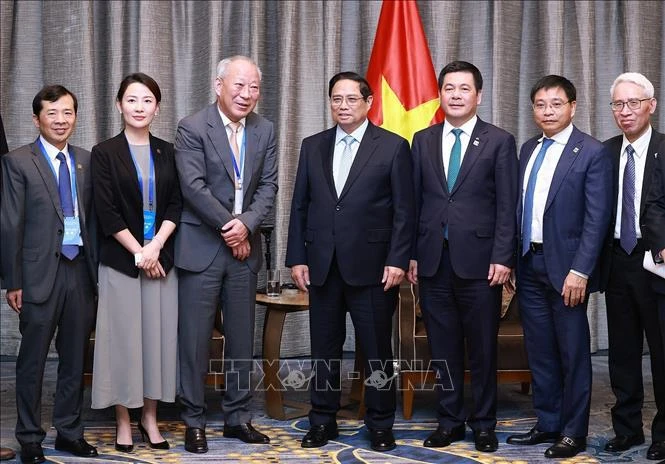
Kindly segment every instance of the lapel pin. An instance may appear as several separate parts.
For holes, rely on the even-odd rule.
[[[83,168],[81,164],[77,164],[77,169],[82,170]]]
[[[575,154],[579,152],[580,148],[579,150],[579,147],[575,147],[573,150],[573,154],[574,152]]]
[[[478,146],[480,142],[478,138],[476,138],[473,143],[474,146]]]
[[[654,158],[657,159],[658,157],[658,153],[657,151],[654,155]]]
[[[161,150],[159,149],[156,150],[157,154],[161,154]]]

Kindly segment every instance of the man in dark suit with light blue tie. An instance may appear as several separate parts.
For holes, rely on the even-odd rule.
[[[521,189],[517,211],[517,223],[521,231],[517,277],[519,303],[532,378],[534,407],[538,421],[530,432],[509,436],[509,444],[527,445],[556,442],[544,452],[547,458],[567,458],[585,450],[588,429],[591,387],[590,333],[586,312],[589,293],[598,290],[597,264],[611,214],[611,158],[600,142],[573,126],[572,121],[576,108],[576,88],[563,76],[549,75],[539,80],[531,90],[534,120],[543,133],[527,141],[521,148],[519,185]]]
[[[207,453],[205,378],[208,371],[209,344],[216,314],[221,304],[225,335],[225,352],[224,437],[235,438],[247,443],[268,444],[269,437],[255,429],[251,423],[250,403],[252,396],[249,382],[252,366],[257,275],[262,263],[260,225],[272,209],[277,188],[276,144],[273,124],[253,111],[260,96],[261,73],[254,60],[243,56],[235,56],[219,61],[214,86],[217,97],[216,102],[179,122],[175,142],[175,157],[184,204],[175,245],[175,263],[179,271],[179,378],[178,393],[182,408],[182,417],[186,425],[185,450],[194,453]]]
[[[630,72],[617,76],[611,88],[611,109],[617,125],[623,133],[604,142],[613,159],[613,195],[612,218],[601,257],[601,291],[605,291],[607,310],[609,353],[608,365],[612,388],[617,400],[612,410],[612,420],[615,436],[605,446],[606,451],[621,452],[644,442],[642,415],[644,396],[642,376],[643,342],[645,334],[649,348],[655,400],[657,412],[651,425],[652,445],[646,455],[656,460],[665,458],[665,362],[662,337],[656,308],[656,294],[651,284],[652,275],[643,268],[643,258],[648,246],[644,241],[640,223],[646,209],[647,197],[657,162],[660,143],[665,140],[665,136],[651,128],[650,119],[656,108],[653,84],[642,74]]]
[[[473,429],[476,449],[483,452],[497,451],[498,443],[495,433],[497,397],[496,371],[497,367],[497,340],[503,284],[507,282],[515,263],[516,238],[514,208],[517,198],[517,160],[515,139],[511,134],[481,120],[476,113],[482,94],[482,76],[477,67],[465,61],[455,61],[445,66],[439,76],[440,98],[446,121],[416,133],[413,143],[417,234],[408,278],[413,283],[419,283],[421,304],[438,384],[438,427],[424,442],[425,447],[444,447],[465,437],[465,422]],[[469,356],[474,410],[468,415],[464,407],[464,362],[465,344]]]
[[[40,424],[42,380],[50,343],[57,329],[56,346],[59,356],[58,375],[53,414],[53,424],[57,431],[55,448],[82,457],[97,457],[97,450],[83,439],[82,415],[84,359],[95,314],[96,264],[95,224],[91,201],[90,152],[67,143],[76,125],[77,99],[70,91],[59,85],[45,86],[33,99],[33,122],[41,134],[35,142],[21,147],[2,157],[2,200],[0,204],[0,242],[2,249],[2,272],[7,290],[6,298],[10,307],[19,314],[22,339],[16,364],[17,439],[21,446],[21,460],[25,463],[45,462],[41,443],[46,435]]]
[[[396,446],[392,432],[396,403],[392,363],[392,317],[397,304],[398,288],[408,266],[414,229],[412,161],[408,143],[402,137],[375,126],[366,119],[372,101],[372,91],[365,79],[354,72],[341,72],[332,77],[329,83],[330,108],[337,126],[303,139],[291,208],[286,265],[292,268],[292,277],[299,288],[310,295],[310,330],[314,377],[311,387],[310,429],[301,442],[303,448],[321,447],[338,436],[336,414],[340,407],[340,366],[346,329],[345,322],[347,310],[354,323],[358,343],[366,359],[365,370],[365,423],[369,430],[371,448],[377,451],[389,451]]]

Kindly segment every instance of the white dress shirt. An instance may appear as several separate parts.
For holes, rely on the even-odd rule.
[[[456,138],[452,131],[453,129],[458,128],[464,131],[460,134],[461,150],[460,167],[462,163],[468,146],[470,142],[470,137],[478,119],[475,115],[469,120],[457,128],[445,120],[442,133],[442,156],[443,164],[446,176],[447,178],[450,156]]]
[[[626,148],[630,143],[635,151],[634,155],[635,165],[635,196],[634,200],[635,204],[635,228],[638,239],[642,237],[639,222],[639,217],[643,184],[648,148],[652,133],[652,129],[650,125],[648,130],[633,143],[629,142],[624,134],[619,163],[618,193],[617,202],[616,221],[614,231],[614,239],[620,239],[621,222],[622,214],[623,180],[624,173],[627,160]]]
[[[347,135],[351,135],[355,140],[351,143],[352,163],[354,161],[360,144],[368,126],[368,120],[366,119],[356,130],[349,134],[347,134],[338,124],[336,130],[335,141],[332,166],[333,170],[333,177],[335,181],[337,181],[342,157],[346,143],[342,141]]]

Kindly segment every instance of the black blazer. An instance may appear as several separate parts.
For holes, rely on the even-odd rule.
[[[619,201],[618,196],[619,170],[621,152],[621,148],[623,141],[623,135],[618,135],[603,142],[609,152],[612,156],[613,164],[613,199],[610,225],[605,240],[600,262],[601,287],[600,290],[605,291],[607,287],[609,280],[610,269],[612,261],[612,253],[617,206]],[[659,150],[659,145],[665,141],[665,135],[653,130],[648,147],[641,196],[641,201],[639,213],[640,217],[640,223],[643,222],[647,199],[656,165],[656,155]]]
[[[122,133],[93,147],[91,165],[94,201],[100,232],[99,240],[100,244],[99,257],[100,262],[131,277],[138,277],[140,271],[135,265],[133,255],[114,238],[113,234],[127,228],[139,243],[143,244],[143,202],[136,171],[125,135]],[[157,232],[163,221],[169,220],[179,225],[182,203],[179,183],[175,163],[173,144],[150,135],[150,144],[154,159],[157,209],[155,231]],[[159,261],[167,274],[174,265],[174,233],[166,242],[160,254]]]

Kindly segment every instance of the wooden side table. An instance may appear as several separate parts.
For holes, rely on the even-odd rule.
[[[266,307],[263,334],[263,357],[265,404],[267,414],[273,419],[285,420],[306,415],[309,409],[309,404],[293,402],[285,402],[282,393],[283,387],[279,377],[281,340],[286,314],[296,312],[309,310],[309,298],[307,293],[299,292],[283,292],[277,297],[269,297],[265,294],[257,293],[255,302]],[[296,409],[288,414],[284,409],[285,404]]]

